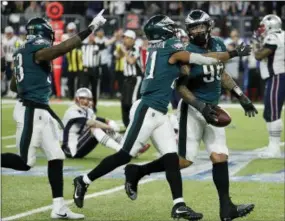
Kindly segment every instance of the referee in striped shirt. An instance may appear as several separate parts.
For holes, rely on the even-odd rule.
[[[84,87],[89,88],[89,87],[91,83],[91,89],[93,96],[93,109],[96,113],[96,106],[100,91],[100,77],[99,70],[100,58],[100,54],[99,52],[105,48],[104,44],[99,45],[95,43],[93,34],[91,34],[88,38],[84,40],[82,46],[82,51],[83,67],[83,72],[81,76],[80,77],[80,87]]]
[[[129,123],[129,114],[132,104],[138,99],[140,95],[139,93],[142,80],[141,61],[139,48],[135,46],[136,35],[134,31],[128,29],[123,36],[123,44],[120,48],[114,55],[119,59],[123,57],[124,63],[124,68],[123,75],[124,77],[122,90],[121,105],[123,121],[126,128]]]

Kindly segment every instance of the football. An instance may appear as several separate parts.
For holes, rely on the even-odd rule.
[[[217,113],[218,122],[214,124],[213,125],[217,127],[225,127],[231,123],[231,118],[228,112],[220,107],[216,105],[215,110]]]

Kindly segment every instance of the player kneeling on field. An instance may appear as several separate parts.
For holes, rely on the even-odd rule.
[[[117,125],[112,121],[108,121],[113,123],[108,125],[106,119],[102,118],[97,118],[92,109],[92,105],[90,105],[92,101],[92,92],[87,88],[81,88],[77,90],[75,97],[75,105],[72,105],[65,113],[63,119],[64,127],[63,138],[63,142],[62,147],[66,156],[70,158],[83,158],[93,150],[99,142],[105,146],[118,151],[121,147],[120,143],[122,139],[122,135],[116,132],[115,132]]]

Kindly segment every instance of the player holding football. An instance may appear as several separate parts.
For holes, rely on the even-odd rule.
[[[260,70],[262,79],[265,81],[264,108],[263,117],[266,122],[269,135],[269,145],[258,155],[263,158],[278,158],[282,157],[280,147],[281,135],[283,124],[281,118],[281,112],[285,99],[285,31],[281,29],[282,25],[282,21],[277,15],[269,14],[264,17],[261,22],[255,40],[255,58],[260,61]]]
[[[243,216],[247,214],[253,209],[254,205],[234,205],[231,201],[229,193],[228,152],[226,144],[225,129],[212,126],[207,123],[218,124],[215,120],[215,108],[218,104],[221,93],[221,86],[230,91],[238,98],[248,117],[254,116],[257,112],[249,99],[243,94],[241,90],[232,79],[229,74],[225,72],[223,63],[209,65],[203,65],[191,64],[189,78],[187,84],[187,88],[193,93],[196,98],[190,102],[185,102],[185,97],[183,93],[180,94],[184,100],[181,100],[178,107],[179,133],[179,141],[178,152],[180,156],[180,167],[183,168],[190,166],[195,160],[201,140],[205,143],[206,147],[213,165],[212,175],[219,195],[220,205],[220,217],[222,221],[229,221],[235,218]],[[203,54],[209,51],[213,52],[226,51],[225,45],[219,38],[211,37],[210,34],[213,27],[213,21],[208,14],[200,10],[194,10],[186,17],[185,22],[190,42],[185,49],[191,53],[199,53]],[[130,164],[125,168],[126,182],[126,193],[132,199],[136,199],[138,181],[144,176],[153,172],[159,172],[165,170],[159,159],[148,164],[140,166]],[[205,114],[205,106],[212,110],[210,114]]]
[[[122,149],[118,152],[104,159],[99,165],[86,175],[77,177],[74,180],[75,187],[73,196],[75,204],[79,207],[83,207],[84,196],[89,184],[120,166],[129,162],[135,156],[141,145],[140,143],[145,143],[151,137],[153,143],[162,156],[159,161],[166,173],[166,177],[171,189],[174,205],[171,214],[172,218],[184,218],[190,220],[200,220],[204,215],[195,212],[185,204],[182,194],[182,184],[181,175],[179,167],[179,160],[176,149],[176,143],[173,130],[166,114],[172,91],[172,84],[178,76],[178,84],[186,76],[184,72],[179,78],[180,68],[180,63],[188,64],[190,63],[205,64],[209,65],[219,63],[216,59],[205,56],[212,56],[222,61],[226,61],[232,57],[232,53],[224,52],[214,53],[210,53],[204,56],[199,54],[186,52],[182,43],[176,37],[176,32],[175,23],[168,16],[161,15],[151,17],[143,29],[149,41],[148,56],[144,80],[143,81],[141,91],[142,98],[133,104],[130,114],[130,123],[123,139],[124,143]],[[247,55],[251,52],[248,46],[237,49],[234,53],[237,55]],[[210,110],[206,106],[204,110]]]
[[[26,25],[27,35],[27,42],[14,53],[14,72],[16,79],[16,85],[10,85],[18,94],[21,100],[16,103],[14,111],[15,119],[17,123],[16,140],[16,144],[19,149],[20,154],[8,153],[1,154],[1,166],[7,168],[23,171],[27,171],[35,165],[36,157],[36,147],[41,147],[46,155],[48,162],[48,177],[51,187],[53,199],[53,204],[51,214],[51,218],[56,219],[60,218],[69,219],[81,219],[85,216],[81,214],[73,213],[65,204],[63,197],[63,166],[64,154],[60,146],[56,120],[63,126],[61,121],[51,109],[48,104],[51,93],[51,82],[50,77],[51,67],[50,62],[54,59],[81,45],[81,42],[91,34],[95,30],[102,26],[106,21],[102,15],[103,9],[93,20],[87,29],[58,45],[52,46],[54,38],[54,31],[47,21],[41,18],[32,18]]]

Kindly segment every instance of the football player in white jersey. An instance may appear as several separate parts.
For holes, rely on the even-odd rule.
[[[11,26],[7,26],[4,31],[4,35],[2,38],[2,46],[4,54],[5,54],[6,68],[5,72],[7,81],[8,81],[8,85],[10,85],[10,82],[12,77],[13,59],[13,54],[15,51],[15,45],[18,38],[14,34],[14,30]],[[12,98],[14,94],[8,89],[8,96],[12,96]]]
[[[98,143],[100,143],[108,147],[117,151],[122,147],[119,143],[121,140],[122,136],[114,131],[112,127],[100,121],[96,120],[96,117],[93,111],[90,107],[90,103],[92,100],[92,92],[87,88],[80,88],[76,91],[75,100],[75,104],[68,108],[64,115],[63,120],[64,127],[63,138],[63,149],[67,157],[77,158],[81,158],[85,156],[91,152],[95,148]]]
[[[264,17],[261,22],[258,30],[255,35],[257,38],[255,46],[255,58],[260,61],[260,68],[261,76],[265,81],[264,108],[264,112],[263,116],[266,122],[269,135],[269,145],[258,155],[263,158],[270,158],[281,157],[281,152],[280,148],[282,127],[281,112],[283,104],[285,100],[285,41],[285,32],[281,29],[282,25],[282,21],[277,15],[269,14]],[[261,40],[262,38],[262,44],[258,44]]]

